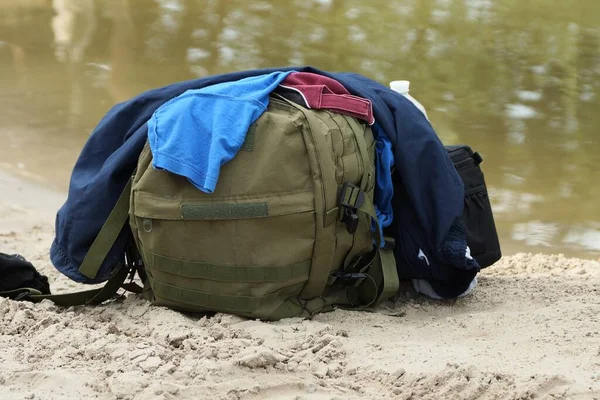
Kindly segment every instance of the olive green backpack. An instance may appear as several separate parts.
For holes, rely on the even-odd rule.
[[[103,289],[64,295],[41,296],[69,306],[74,303],[98,303],[110,298],[120,286],[136,292],[136,285],[122,283],[137,270],[143,279],[143,296],[154,304],[188,312],[221,312],[268,320],[290,317],[306,317],[338,307],[361,309],[369,307],[393,296],[398,288],[398,277],[392,251],[393,240],[381,237],[373,202],[375,183],[375,142],[371,128],[354,118],[325,110],[312,111],[272,93],[268,108],[250,128],[242,148],[233,160],[222,166],[216,190],[210,194],[200,191],[183,177],[152,167],[152,151],[147,143],[139,157],[137,169],[82,264],[80,271],[90,277],[94,276],[120,230],[128,219],[134,243],[127,255],[127,260]]]

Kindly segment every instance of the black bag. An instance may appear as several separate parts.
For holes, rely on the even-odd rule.
[[[483,159],[479,153],[475,152],[467,145],[449,145],[445,147],[464,183],[465,191],[463,218],[467,233],[467,243],[470,249],[472,257],[477,261],[481,268],[489,267],[501,258],[501,249],[485,181],[480,165]]]
[[[0,297],[6,297],[19,300],[24,288],[33,289],[43,294],[50,294],[50,288],[47,277],[39,273],[32,264],[19,255],[11,255],[0,253]]]
[[[466,231],[466,244],[469,248],[470,254],[477,262],[479,268],[459,268],[434,256],[434,251],[407,227],[420,225],[398,175],[393,173],[392,180],[395,192],[392,200],[394,212],[394,221],[386,230],[387,234],[395,238],[395,246],[394,250],[399,278],[403,280],[421,279],[427,281],[437,295],[443,298],[455,298],[466,291],[480,270],[493,264],[501,257],[500,246],[483,173],[480,167],[483,158],[466,145],[444,146],[448,154],[464,184],[464,200],[463,213],[455,229]]]

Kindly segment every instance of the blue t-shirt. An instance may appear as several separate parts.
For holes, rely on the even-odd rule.
[[[148,123],[148,141],[153,154],[153,166],[187,178],[197,188],[207,193],[212,193],[216,186],[221,166],[228,162],[237,154],[244,142],[248,128],[262,115],[269,103],[269,95],[292,71],[255,76],[235,81],[222,83],[195,90],[189,90],[165,103],[154,112]]]

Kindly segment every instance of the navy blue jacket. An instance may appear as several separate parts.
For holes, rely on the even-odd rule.
[[[214,84],[277,71],[295,70],[320,74],[336,79],[353,94],[371,100],[376,121],[392,143],[395,160],[395,194],[394,221],[389,231],[398,241],[395,252],[401,278],[449,279],[456,273],[467,273],[472,278],[479,268],[475,261],[465,258],[466,234],[460,222],[463,209],[463,184],[444,147],[424,115],[407,99],[383,85],[361,75],[350,73],[331,73],[308,67],[287,67],[254,70],[218,75],[174,84],[145,92],[130,100],[116,105],[102,118],[84,146],[72,172],[67,200],[56,215],[56,236],[50,250],[51,261],[57,269],[75,281],[85,283],[97,283],[107,280],[115,266],[122,261],[124,250],[130,239],[129,226],[125,227],[105,261],[96,279],[90,280],[78,272],[79,266],[134,170],[139,156],[147,137],[147,121],[160,105],[190,89],[197,89]],[[469,279],[465,287],[451,288],[446,294],[451,297],[468,287]],[[420,249],[427,255],[427,260],[417,257]]]

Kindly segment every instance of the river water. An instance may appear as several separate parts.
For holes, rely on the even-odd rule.
[[[255,0],[1,0],[0,11],[0,167],[66,190],[74,161],[94,126],[110,107],[145,90],[186,79],[244,69],[288,65],[311,65],[325,70],[358,72],[386,84],[393,79],[411,80],[411,94],[426,106],[434,128],[445,144],[467,143],[481,153],[504,254],[526,251],[564,254],[596,259],[600,250],[600,1],[493,0]]]

